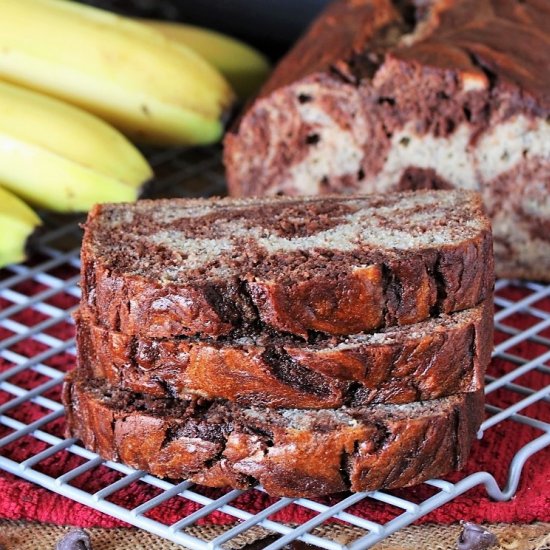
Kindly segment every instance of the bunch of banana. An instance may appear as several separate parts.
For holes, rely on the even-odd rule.
[[[81,4],[60,0],[2,0],[0,14],[0,78],[45,93],[81,107],[101,117],[139,141],[170,145],[207,144],[218,140],[223,132],[222,118],[234,99],[232,89],[220,73],[191,49],[168,39],[160,32],[141,23]]]
[[[95,116],[52,98],[0,81],[0,185],[16,194],[32,205],[60,212],[73,212],[86,211],[97,202],[111,202],[132,201],[136,199],[142,185],[152,177],[151,169],[138,150],[119,132]]]
[[[241,41],[216,31],[186,24],[151,20],[142,20],[149,26],[159,31],[169,39],[185,47],[190,48],[219,70],[231,85],[241,101],[255,94],[270,72],[270,64],[266,57],[256,50]]]
[[[162,145],[195,145],[212,143],[220,139],[223,129],[223,117],[235,98],[227,79],[233,84],[242,98],[255,92],[269,71],[269,64],[263,56],[241,42],[215,32],[186,25],[132,20],[80,4],[63,0],[0,0],[0,266],[23,259],[27,238],[41,221],[27,204],[63,213],[87,211],[94,203],[136,200],[143,184],[153,176],[151,168],[138,150],[114,126],[137,140]]]
[[[0,267],[13,263],[22,261],[26,258],[25,250],[28,237],[32,234],[35,228],[41,224],[40,218],[35,214],[33,210],[17,197],[6,190],[0,187]]]

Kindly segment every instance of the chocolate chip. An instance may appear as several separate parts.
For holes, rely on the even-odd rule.
[[[314,133],[306,136],[306,144],[310,145],[314,145],[318,143],[320,140],[321,139],[319,134],[315,133]]]
[[[260,550],[267,547],[270,544],[278,540],[279,536],[275,535],[272,535],[265,538],[251,543],[242,548],[242,550]],[[299,541],[294,541],[284,546],[282,550],[316,550],[320,547],[310,545]]]
[[[384,97],[382,96],[377,99],[378,104],[386,104],[390,106],[395,106],[396,101],[395,100],[394,98],[390,97]]]
[[[458,540],[457,547],[458,550],[485,550],[490,548],[494,545],[498,543],[498,539],[494,534],[480,526],[469,522],[463,522],[463,530]]]
[[[71,531],[67,534],[57,543],[56,550],[92,550],[91,540],[87,532],[82,529],[76,529]]]

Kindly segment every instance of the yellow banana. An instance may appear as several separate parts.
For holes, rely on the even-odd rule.
[[[141,185],[152,176],[151,169],[139,152],[123,135],[98,118],[77,108],[46,96],[0,81],[0,184],[31,204],[60,212],[87,211],[94,203],[131,201],[136,199]]]
[[[266,57],[255,49],[232,37],[212,30],[185,24],[151,20],[144,20],[150,27],[156,29],[175,42],[192,49],[219,70],[227,79],[241,99],[246,99],[257,91],[266,78],[270,71],[270,64]]]
[[[26,257],[25,249],[28,237],[32,234],[35,228],[41,224],[41,220],[30,207],[17,197],[8,191],[0,187],[0,267],[23,261]]]
[[[169,145],[202,144],[218,141],[223,131],[221,117],[233,100],[232,90],[220,73],[190,49],[175,45],[160,33],[138,22],[87,6],[62,0],[2,0],[0,23],[0,77],[56,97],[84,108],[109,121],[129,135],[143,141]]]

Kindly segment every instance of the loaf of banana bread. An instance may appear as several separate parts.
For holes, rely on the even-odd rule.
[[[404,403],[429,400],[482,389],[484,374],[492,350],[493,314],[492,301],[488,301],[477,307],[404,327],[391,327],[373,334],[363,334],[346,337],[319,337],[315,342],[305,343],[296,338],[256,334],[234,340],[212,341],[186,338],[156,339],[130,335],[106,330],[92,323],[83,307],[76,316],[79,371],[90,377],[107,380],[111,385],[156,397],[185,398],[191,393],[207,398],[222,398],[244,406],[300,408],[337,408],[345,405],[356,407],[374,403]]]
[[[118,461],[161,477],[190,480],[209,486],[249,487],[260,482],[271,496],[308,497],[348,490],[359,491],[408,486],[462,467],[467,459],[470,447],[483,416],[483,391],[468,393],[435,400],[402,405],[372,405],[368,407],[322,410],[274,409],[236,406],[226,401],[181,400],[154,398],[111,387],[96,380],[89,380],[71,373],[65,383],[64,396],[69,436],[79,438],[86,446],[106,459]]]
[[[93,323],[109,330],[148,337],[172,337],[180,335],[207,337],[236,337],[253,332],[287,333],[307,339],[318,334],[345,335],[422,321],[432,316],[472,308],[491,295],[494,280],[491,229],[478,194],[461,191],[428,191],[377,197],[295,199],[291,198],[140,201],[135,204],[97,205],[89,214],[82,247],[82,299]]]
[[[493,223],[497,275],[550,280],[550,1],[541,0],[339,0],[331,4],[278,66],[260,94],[225,140],[225,162],[230,192],[236,196],[376,193],[425,188],[480,190]]]

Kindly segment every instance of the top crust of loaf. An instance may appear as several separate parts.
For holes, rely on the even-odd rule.
[[[305,76],[331,72],[352,83],[375,77],[387,54],[398,59],[448,71],[460,71],[465,87],[476,89],[487,85],[490,78],[502,82],[503,86],[520,86],[527,95],[538,100],[545,109],[550,107],[550,43],[546,37],[550,23],[550,6],[546,0],[439,0],[400,2],[393,0],[337,0],[330,3],[288,54],[277,66],[261,91],[259,96],[264,96]]]
[[[464,245],[490,230],[478,194],[466,192],[421,192],[417,193],[399,193],[389,197],[327,198],[290,199],[286,198],[246,199],[141,201],[135,204],[105,204],[96,206],[90,214],[86,226],[84,245],[90,255],[114,272],[153,280],[157,283],[190,282],[237,276],[250,280],[269,274],[271,279],[281,280],[293,273],[301,280],[305,280],[343,261],[358,268],[385,258],[389,260],[411,256],[423,251]]]

